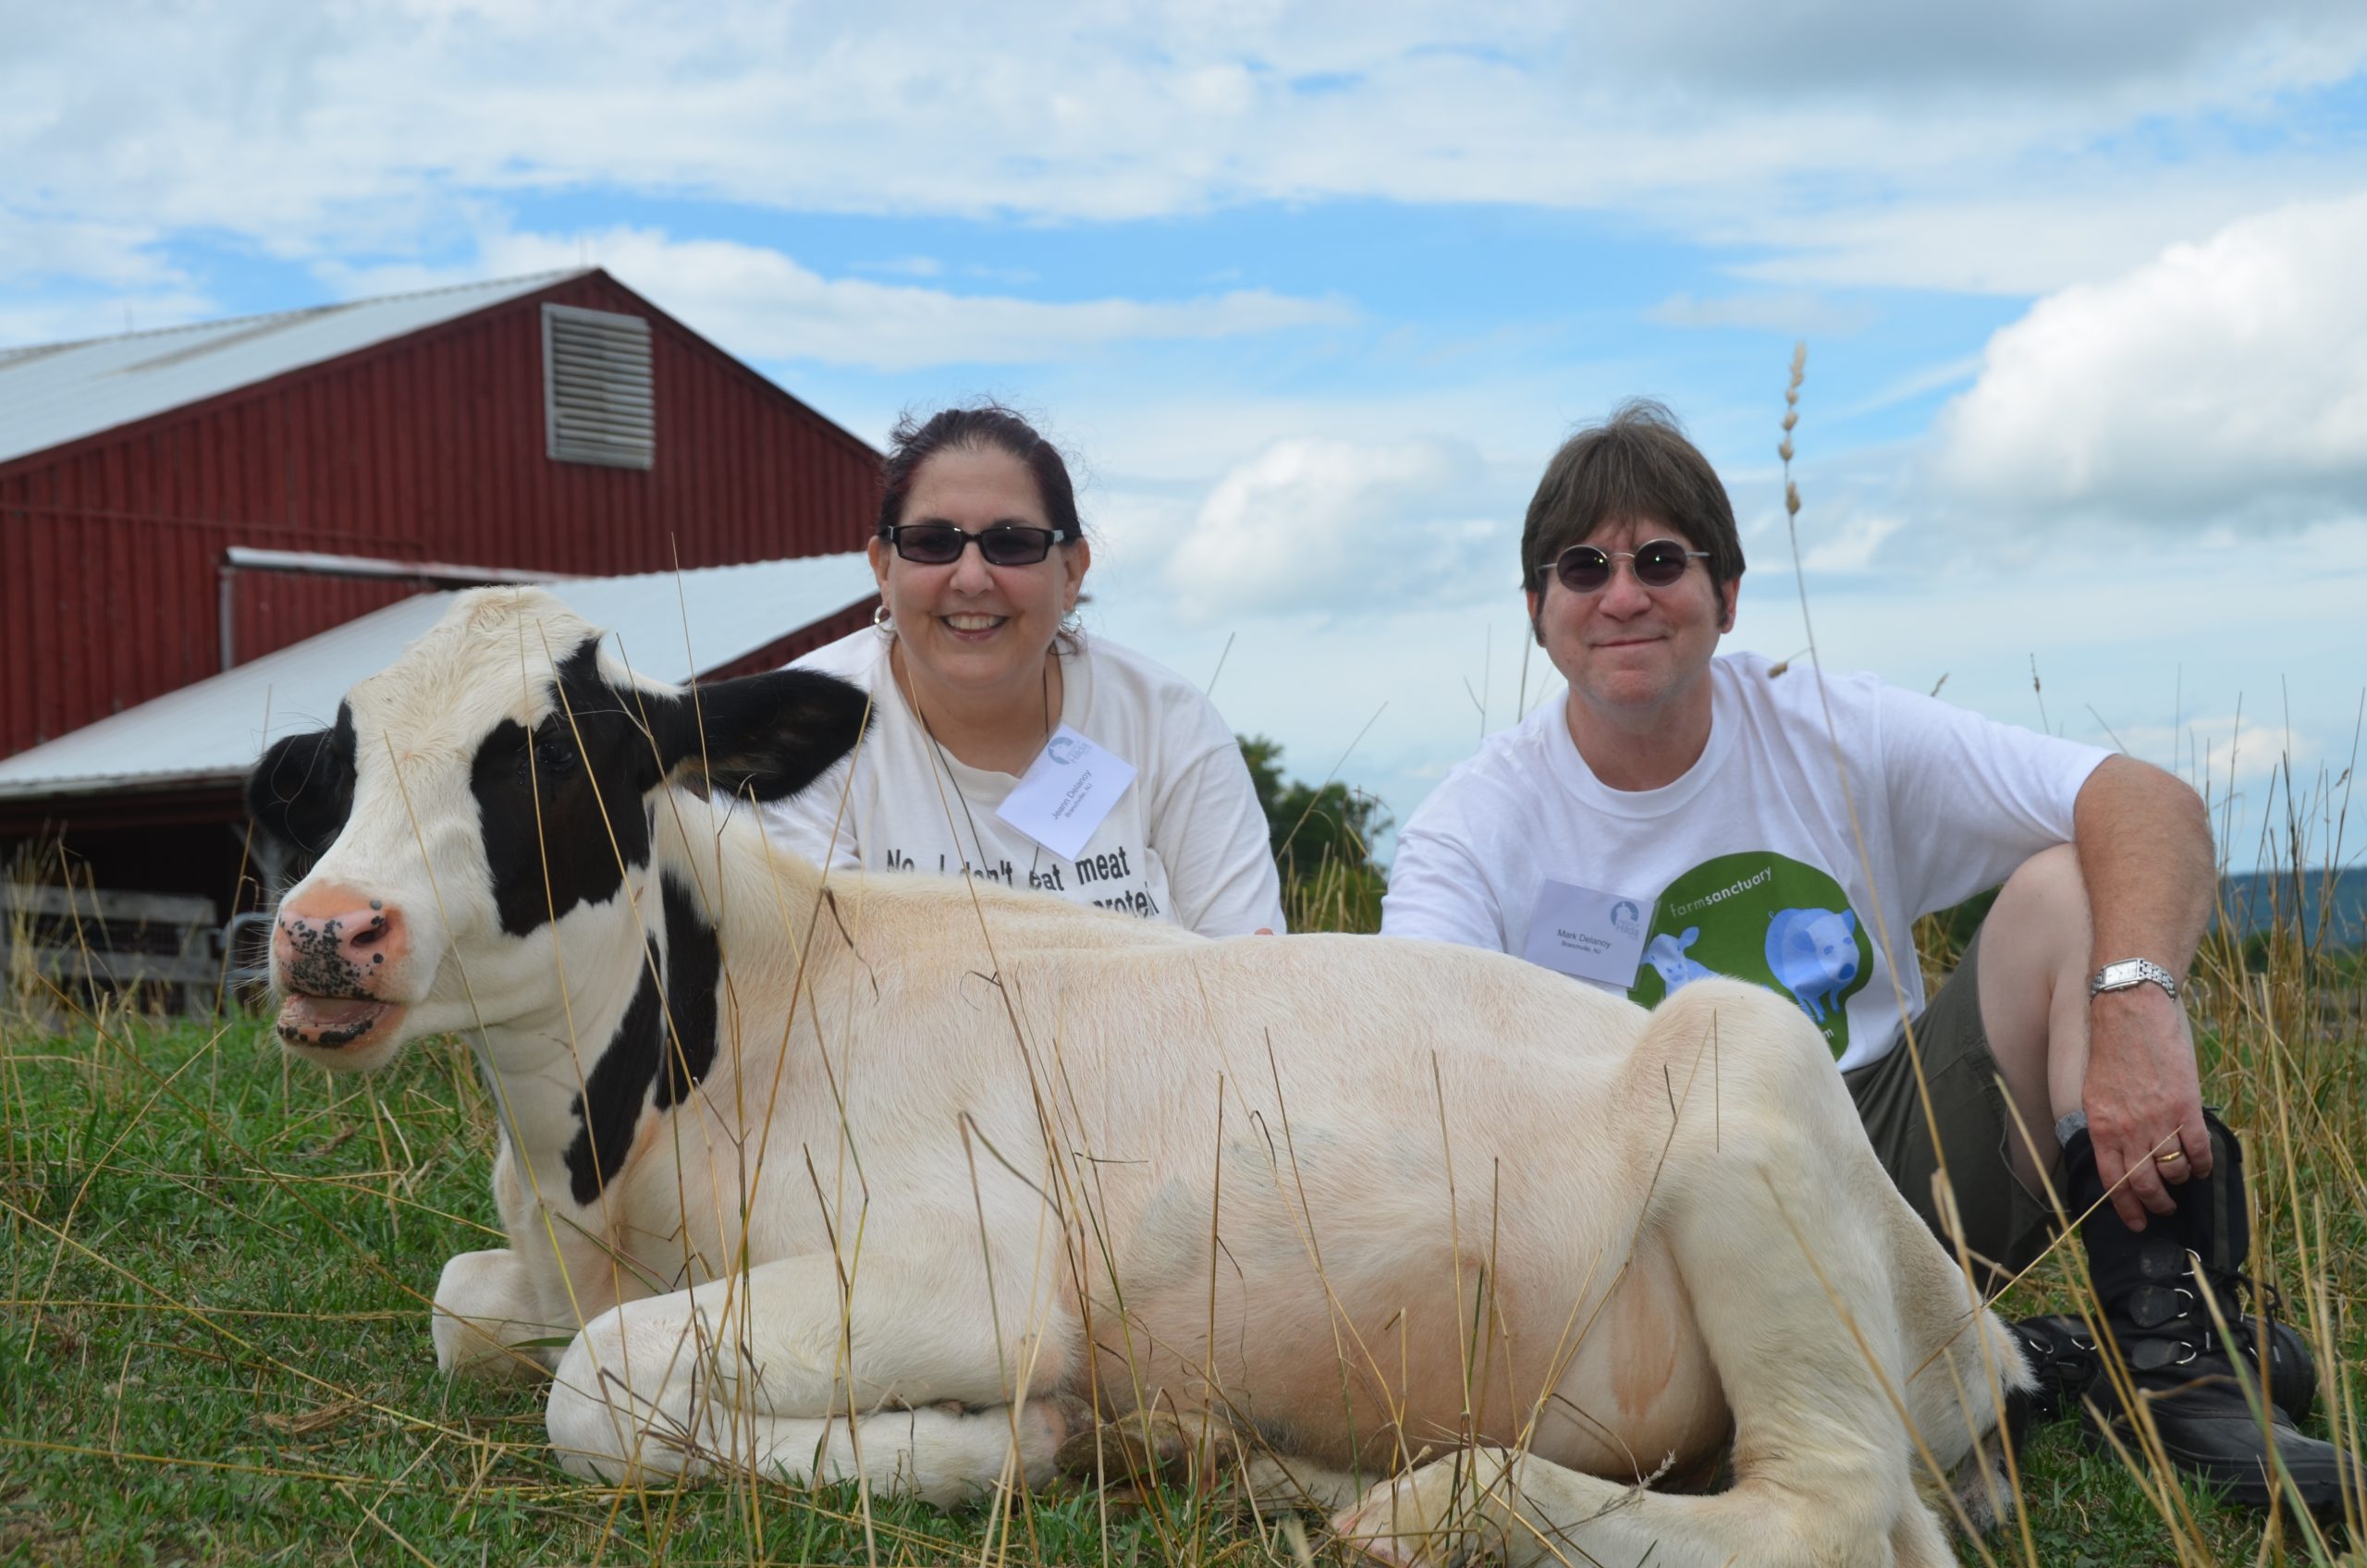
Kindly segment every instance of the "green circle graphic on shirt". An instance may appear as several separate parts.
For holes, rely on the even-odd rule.
[[[1846,1002],[1869,984],[1873,962],[1872,942],[1835,878],[1821,869],[1765,851],[1711,858],[1679,876],[1661,895],[1630,998],[1649,1008],[1690,981],[1718,974],[1759,984],[1792,999],[1822,1032],[1836,1060],[1848,1048]]]

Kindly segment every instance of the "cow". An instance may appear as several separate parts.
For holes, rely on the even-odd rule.
[[[1878,1167],[1820,1035],[1783,997],[1723,978],[1693,983],[1653,1011],[1502,954],[1362,936],[1205,937],[1020,889],[918,876],[825,876],[765,838],[755,804],[802,790],[860,740],[864,698],[826,677],[789,669],[684,691],[635,676],[597,631],[541,589],[472,591],[384,671],[355,685],[330,726],[272,746],[248,786],[257,822],[315,857],[276,909],[272,961],[285,1049],[337,1072],[383,1067],[412,1038],[454,1032],[472,1045],[497,1115],[493,1189],[509,1245],[451,1258],[433,1297],[436,1360],[453,1374],[547,1373],[546,1431],[564,1466],[609,1482],[750,1472],[795,1483],[856,1478],[948,1505],[1127,1455],[1226,1454],[1251,1492],[1326,1507],[1343,1538],[1386,1562],[1449,1562],[1468,1554],[1677,1564],[1952,1563],[1940,1510],[1976,1529],[2002,1513],[2005,1414],[2031,1385],[2015,1343]],[[1713,1473],[1726,1454],[1732,1485],[1697,1495],[1668,1484]]]

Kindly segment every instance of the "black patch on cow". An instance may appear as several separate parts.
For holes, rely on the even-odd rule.
[[[668,959],[666,995],[671,1032],[656,1102],[663,1109],[684,1099],[713,1066],[717,1047],[717,1021],[721,957],[717,930],[701,916],[688,889],[670,876],[662,878]]]
[[[641,798],[677,772],[705,777],[710,788],[759,800],[777,800],[808,785],[852,747],[863,728],[869,698],[860,689],[828,676],[799,670],[779,671],[717,683],[693,697],[632,687],[619,692],[598,674],[595,642],[586,641],[557,666],[554,711],[530,732],[518,722],[504,720],[480,743],[471,772],[502,929],[521,936],[583,903],[599,903],[616,895],[627,871],[648,864],[654,815]]]
[[[601,903],[618,893],[628,870],[647,864],[650,850],[649,818],[641,799],[663,776],[659,741],[643,727],[640,692],[619,695],[596,671],[596,643],[587,640],[558,665],[552,712],[531,731],[512,719],[500,722],[480,744],[472,764],[472,781],[498,915],[504,932],[522,936],[585,903]]]
[[[356,741],[350,704],[341,703],[333,728],[287,736],[269,748],[250,771],[244,790],[248,810],[262,830],[307,855],[316,856],[325,851],[342,830],[351,807],[356,772]]]
[[[663,962],[654,940],[649,943],[649,960],[631,1004],[571,1106],[580,1126],[566,1153],[572,1195],[579,1206],[591,1206],[623,1167],[660,1056],[663,1008],[656,974]]]
[[[817,672],[788,668],[702,686],[696,696],[695,717],[706,738],[702,748],[693,721],[693,698],[677,699],[678,746],[674,764],[694,773],[704,773],[713,791],[767,801],[783,799],[805,788],[853,748],[863,730],[869,705],[868,693],[852,684]]]
[[[572,1195],[579,1205],[590,1206],[621,1170],[632,1147],[633,1134],[655,1085],[655,1103],[661,1111],[682,1102],[711,1068],[716,1056],[720,951],[715,928],[701,916],[689,888],[670,876],[660,877],[666,945],[648,943],[648,962],[631,1004],[571,1106],[580,1126],[566,1153]]]

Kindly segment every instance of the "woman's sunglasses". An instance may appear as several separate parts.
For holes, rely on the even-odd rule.
[[[1042,562],[1060,535],[1051,529],[999,524],[974,534],[955,525],[939,521],[891,525],[885,533],[900,557],[918,564],[943,565],[956,561],[969,544],[975,542],[986,563],[995,566],[1024,566]]]
[[[1634,551],[1607,552],[1588,545],[1575,545],[1563,551],[1551,565],[1560,583],[1576,594],[1591,594],[1603,589],[1611,582],[1616,559],[1628,559],[1637,581],[1645,587],[1656,589],[1672,586],[1683,577],[1691,559],[1709,559],[1709,552],[1690,549],[1677,540],[1661,539],[1645,543]]]

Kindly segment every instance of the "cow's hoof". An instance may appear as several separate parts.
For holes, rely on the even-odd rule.
[[[1057,1455],[1058,1468],[1070,1476],[1147,1484],[1155,1482],[1183,1483],[1205,1489],[1238,1466],[1239,1450],[1233,1433],[1221,1420],[1206,1418],[1186,1422],[1165,1411],[1139,1411],[1097,1425],[1088,1420],[1073,1432]]]

